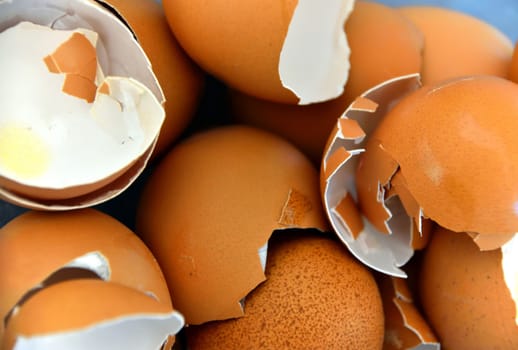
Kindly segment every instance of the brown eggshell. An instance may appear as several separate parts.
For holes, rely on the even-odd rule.
[[[440,350],[440,345],[436,337],[427,322],[414,302],[412,294],[407,284],[407,280],[391,276],[383,275],[379,277],[378,282],[382,296],[385,319],[385,323],[384,350],[402,350],[419,349],[422,347],[430,350],[435,349]]]
[[[430,242],[425,252],[420,277],[420,295],[425,314],[445,349],[514,349],[518,347],[518,327],[515,321],[515,306],[504,280],[502,269],[502,254],[500,249],[482,252],[467,234],[452,232],[439,227],[433,234]]]
[[[457,232],[473,232],[483,234],[511,234],[518,231],[518,218],[516,208],[518,169],[512,165],[518,163],[518,140],[514,132],[518,127],[518,99],[518,85],[502,78],[486,76],[451,79],[435,85],[424,86],[403,98],[385,117],[369,140],[364,156],[369,157],[372,147],[381,147],[386,155],[394,159],[399,166],[398,172],[412,197],[422,210],[422,216],[430,218],[442,226]]]
[[[210,322],[199,326],[186,327],[187,340],[189,349],[196,350],[227,349],[231,348],[250,349],[382,349],[384,322],[381,300],[378,288],[370,271],[353,259],[339,242],[329,238],[310,234],[300,234],[286,235],[277,232],[270,241],[270,246],[266,269],[267,280],[257,287],[247,298],[244,317],[232,320]]]
[[[354,8],[345,25],[345,29],[351,50],[350,62],[351,68],[348,80],[345,89],[345,104],[348,105],[364,92],[388,79],[409,74],[421,72],[423,61],[423,51],[425,44],[423,36],[416,26],[397,10],[391,7],[372,1],[357,1]]]
[[[127,343],[130,338],[134,342],[149,343],[149,339],[142,341],[142,337],[150,336],[147,329],[146,321],[153,318],[157,320],[168,318],[167,324],[181,327],[182,319],[180,315],[174,313],[169,306],[139,291],[117,283],[96,280],[84,279],[58,283],[43,289],[32,296],[13,314],[8,323],[6,333],[2,345],[2,349],[11,349],[19,337],[29,338],[69,336],[74,332],[95,332],[96,325],[100,330],[104,327],[108,328],[118,322],[123,323],[125,319],[133,318],[135,322],[140,316],[143,320],[140,329],[140,339],[135,339],[139,334],[125,334],[120,330],[102,334],[98,338],[97,348],[107,348],[104,343],[118,344]],[[168,336],[173,336],[179,329],[170,328],[170,333],[161,339],[154,339],[155,345],[166,341]],[[89,338],[86,333],[83,341]],[[126,338],[117,340],[117,336]],[[41,347],[46,343],[42,339]],[[90,345],[92,340],[90,335]]]
[[[174,148],[152,173],[143,191],[137,215],[137,231],[155,254],[165,274],[175,306],[185,316],[187,324],[198,324],[211,320],[242,316],[243,311],[239,302],[251,290],[265,278],[258,256],[258,250],[265,245],[273,230],[297,227],[309,227],[327,230],[327,224],[321,205],[318,187],[318,173],[308,159],[288,142],[272,134],[248,127],[238,126],[227,126],[196,134]]]
[[[129,1],[121,0],[103,0],[102,2],[109,4],[127,23],[135,34],[140,44],[148,56],[166,99],[164,103],[166,118],[162,127],[154,152],[153,156],[163,153],[185,128],[193,116],[198,105],[204,85],[204,75],[198,67],[188,58],[172,33],[166,20],[163,9],[159,2],[152,0]]]
[[[67,212],[50,212],[28,211],[15,218],[0,229],[0,317],[4,318],[10,311],[31,289],[36,288],[48,277],[76,259],[90,253],[99,253],[104,257],[109,265],[109,279],[150,294],[166,306],[171,307],[169,292],[161,270],[150,251],[137,236],[126,227],[111,217],[94,209],[84,209]]]
[[[351,0],[330,1],[326,6],[315,6],[315,3],[291,0],[280,3],[273,1],[261,1],[245,2],[233,0],[204,2],[204,1],[167,0],[162,2],[169,24],[178,40],[190,57],[208,72],[235,89],[258,98],[285,103],[312,103],[328,100],[339,96],[347,79],[349,49],[342,27],[355,2]],[[311,36],[306,35],[307,30],[311,31]],[[299,90],[298,86],[302,82],[303,87]],[[345,64],[340,64],[342,57]],[[308,93],[315,96],[304,96]],[[335,33],[336,29],[342,33]]]
[[[320,163],[324,146],[337,118],[341,115],[346,108],[343,95],[336,99],[329,101],[302,106],[283,103],[278,103],[260,99],[232,90],[230,94],[230,104],[234,121],[247,125],[260,128],[274,133],[290,141],[302,151],[316,164]]]
[[[27,192],[27,187],[5,178],[0,178],[0,198],[16,205],[31,209],[57,211],[86,208],[109,200],[113,198],[129,187],[144,170],[154,148],[149,148],[146,153],[122,174],[115,174],[109,177],[102,182],[95,185],[102,186],[92,191],[91,185],[78,186],[63,190],[56,190],[44,188],[36,188],[32,187]],[[79,193],[83,195],[75,196]]]
[[[321,103],[304,106],[272,102],[257,98],[235,91],[231,92],[230,101],[235,119],[239,122],[272,131],[288,139],[296,145],[315,162],[320,163],[326,142],[336,120],[353,100],[365,91],[390,78],[420,71],[423,43],[422,35],[411,22],[396,10],[383,4],[367,1],[357,1],[345,25],[345,29],[351,51],[349,77],[343,94],[337,98]]]
[[[321,165],[320,180],[324,208],[334,230],[342,241],[357,258],[368,266],[387,274],[402,277],[407,275],[400,267],[412,257],[415,246],[420,246],[414,238],[415,232],[401,202],[394,196],[385,201],[384,196],[380,193],[381,214],[392,211],[394,220],[387,221],[387,226],[381,230],[368,221],[358,205],[358,185],[362,179],[357,179],[357,170],[362,164],[360,160],[373,132],[397,101],[420,86],[418,73],[389,79],[365,92],[352,103],[338,120],[328,140]],[[373,192],[383,188],[382,185],[398,167],[392,159],[383,156],[372,162],[374,170],[365,177],[369,179],[380,176],[372,187]],[[378,156],[384,152],[377,152]]]
[[[472,16],[447,8],[428,6],[409,6],[399,8],[401,12],[413,22],[424,35],[425,45],[423,60],[422,79],[424,84],[434,84],[442,80],[464,75],[485,74],[506,77],[512,53],[512,42],[496,28],[485,22]]]
[[[101,44],[97,51],[99,64],[103,67],[104,74],[118,79],[130,77],[145,86],[154,97],[160,110],[161,119],[159,123],[151,118],[146,119],[146,133],[156,127],[156,137],[150,138],[151,142],[141,149],[139,154],[129,162],[115,171],[90,182],[73,184],[65,186],[29,186],[18,179],[0,177],[0,198],[18,205],[33,209],[52,210],[74,209],[98,204],[114,197],[127,188],[142,172],[154,149],[164,112],[160,105],[164,98],[161,88],[152,70],[148,59],[143,50],[127,27],[116,17],[96,2],[84,0],[67,1],[61,0],[46,0],[48,1],[2,2],[0,13],[0,31],[8,28],[21,21],[25,21],[44,26],[52,26],[57,29],[91,28],[99,34]],[[70,93],[69,87],[64,88]]]
[[[517,42],[514,48],[513,54],[508,75],[508,79],[516,83],[518,83],[518,42]]]

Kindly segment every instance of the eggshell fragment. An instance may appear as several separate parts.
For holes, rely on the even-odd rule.
[[[407,280],[391,276],[384,275],[379,278],[380,291],[382,295],[385,319],[385,325],[384,350],[423,350],[427,349],[432,350],[438,350],[441,348],[439,343],[431,328],[421,314],[414,302],[412,294],[407,285]]]
[[[93,209],[83,209],[69,212],[50,212],[28,211],[15,218],[0,229],[0,317],[3,319],[29,294],[46,286],[46,281],[57,272],[73,267],[91,271],[101,279],[117,282],[149,294],[165,305],[172,306],[168,288],[161,270],[154,257],[141,240],[122,224],[105,214]],[[3,325],[0,329],[0,339],[3,332]]]
[[[325,231],[328,226],[322,209],[318,188],[318,173],[310,161],[288,142],[272,134],[248,127],[234,125],[218,128],[193,135],[171,150],[150,176],[142,194],[137,214],[137,231],[148,245],[161,265],[170,289],[174,306],[185,316],[187,324],[197,324],[213,320],[243,316],[244,312],[240,301],[265,278],[258,253],[265,245],[273,230],[293,228],[315,228]]]
[[[420,275],[419,291],[424,312],[444,348],[451,349],[514,349],[518,347],[518,327],[516,320],[516,285],[504,276],[509,275],[516,275],[516,247],[508,246],[511,250],[503,254],[503,249],[482,252],[467,234],[452,232],[443,228],[438,228],[433,233],[429,244],[425,250]]]
[[[302,105],[329,100],[338,97],[343,91],[343,87],[347,81],[349,69],[349,59],[350,51],[343,28],[345,23],[353,8],[354,1],[333,0],[326,2],[324,6],[319,1],[309,0],[299,0],[292,15],[279,57],[279,75],[283,86],[291,90],[299,99],[298,104]]]
[[[343,30],[344,22],[355,1],[350,0],[335,0],[324,5],[315,0],[292,1],[256,1],[252,2],[232,1],[212,1],[208,3],[203,1],[167,0],[162,2],[169,24],[180,43],[193,60],[209,73],[235,89],[255,97],[283,103],[309,103],[327,100],[340,95],[347,78],[347,59],[348,53]]]
[[[493,75],[506,78],[511,59],[513,46],[511,40],[496,28],[481,20],[467,14],[443,7],[425,6],[401,6],[399,10],[416,25],[423,34],[425,39],[425,48],[423,52],[423,67],[421,72],[423,84],[434,84],[443,80],[461,76],[481,74]]]
[[[2,75],[8,83],[3,85],[2,119],[0,127],[3,141],[1,158],[0,197],[18,205],[41,209],[68,209],[96,204],[113,197],[129,186],[142,171],[152,151],[164,118],[163,95],[145,54],[129,30],[119,19],[95,2],[82,0],[70,1],[54,0],[40,2],[26,0],[0,3],[0,35],[5,49],[20,56],[2,55]],[[123,108],[117,112],[126,121],[110,122],[116,126],[111,129],[120,133],[129,129],[129,138],[136,141],[117,147],[126,153],[121,157],[112,153],[116,145],[109,147],[102,140],[108,141],[113,135],[104,135],[105,129],[88,138],[95,124],[87,116],[90,104],[101,105],[98,98],[104,90],[98,89],[106,76],[106,83],[113,86],[113,91],[121,91],[123,95],[113,96]],[[91,47],[74,44],[71,38],[81,38],[84,34],[96,49],[97,58],[93,60]],[[22,34],[12,28],[25,28],[30,25],[42,29]],[[70,66],[80,62],[72,57],[86,57],[83,68]],[[89,166],[88,153],[96,155],[96,164]],[[31,82],[22,89],[13,89],[20,81]],[[136,120],[143,126],[128,126],[130,120]],[[125,150],[129,144],[138,145],[138,150]],[[15,49],[8,49],[12,41],[16,42]],[[67,167],[58,166],[64,158]],[[50,40],[58,40],[55,45],[49,44]],[[96,153],[96,147],[102,148],[103,152]],[[67,152],[73,156],[62,158]],[[20,157],[10,156],[22,152]],[[112,160],[105,162],[104,156]],[[72,118],[62,118],[68,114]]]
[[[166,305],[139,291],[116,283],[96,280],[75,280],[56,284],[42,290],[30,297],[10,319],[7,326],[6,336],[3,340],[2,349],[101,349],[110,349],[119,348],[141,350],[157,350],[168,341],[168,337],[173,336],[183,327],[184,321],[181,315]]]
[[[331,238],[310,232],[303,234],[299,232],[287,235],[277,231],[269,241],[269,254],[266,269],[267,279],[249,294],[245,307],[246,314],[243,318],[221,321],[216,321],[186,328],[188,349],[197,350],[228,349],[232,348],[251,349],[382,349],[384,321],[381,299],[378,288],[370,271],[355,260],[340,243]]]
[[[321,187],[324,206],[333,228],[339,237],[354,255],[365,264],[377,270],[396,276],[405,277],[405,272],[399,268],[409,260],[413,253],[411,246],[412,226],[410,221],[403,216],[394,215],[395,220],[391,223],[396,229],[391,230],[390,235],[380,231],[370,223],[359,210],[357,205],[356,172],[358,165],[358,155],[364,152],[364,148],[371,134],[386,113],[401,98],[406,94],[418,88],[420,84],[418,75],[413,74],[389,80],[367,91],[354,101],[337,121],[334,131],[330,135],[324,154],[321,169]],[[404,213],[402,205],[397,201],[392,201],[393,206],[390,211],[397,211]],[[394,170],[389,168],[383,167],[389,174]]]

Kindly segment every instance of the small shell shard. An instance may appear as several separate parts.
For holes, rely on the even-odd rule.
[[[65,78],[62,88],[63,92],[68,94],[85,100],[89,103],[93,102],[97,88],[95,81],[97,74],[97,68],[98,66],[96,48],[84,34],[77,32],[73,32],[69,38],[59,46],[58,46],[54,52],[44,58],[44,62],[51,73],[64,74]]]
[[[295,189],[290,189],[288,195],[288,196],[279,219],[279,223],[283,226],[290,227],[301,227],[306,213],[312,209],[311,201],[303,194]]]

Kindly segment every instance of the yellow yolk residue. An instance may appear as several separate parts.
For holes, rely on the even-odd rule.
[[[42,138],[37,135],[29,128],[18,125],[9,125],[0,127],[0,169],[15,173],[17,176],[25,178],[33,178],[39,176],[45,172],[50,161],[50,150]]]

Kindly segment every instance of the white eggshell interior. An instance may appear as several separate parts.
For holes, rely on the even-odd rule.
[[[26,22],[22,22],[0,33],[0,51],[9,55],[0,55],[0,75],[2,79],[0,86],[0,175],[26,185],[56,189],[97,182],[127,167],[151,146],[158,133],[165,116],[162,106],[155,96],[147,87],[132,78],[106,77],[101,83],[109,86],[109,95],[98,92],[93,103],[89,103],[83,99],[64,93],[62,89],[64,74],[51,73],[42,60],[69,38],[74,30],[56,30]],[[80,30],[92,41],[97,36],[93,31]],[[102,71],[97,76],[102,80]]]
[[[318,0],[299,0],[289,25],[287,34],[281,50],[279,64],[279,73],[282,84],[297,96],[301,105],[325,101],[336,97],[342,94],[344,86],[347,81],[350,67],[349,60],[350,51],[344,29],[345,22],[354,7],[354,0],[329,0],[324,3]]]
[[[111,350],[115,349],[136,350],[159,350],[169,336],[174,335],[184,326],[183,316],[175,311],[166,314],[139,314],[126,316],[96,324],[90,327],[73,331],[41,335],[29,337],[18,336],[13,349],[18,350],[38,349],[43,350],[66,350],[70,349],[81,350]]]

